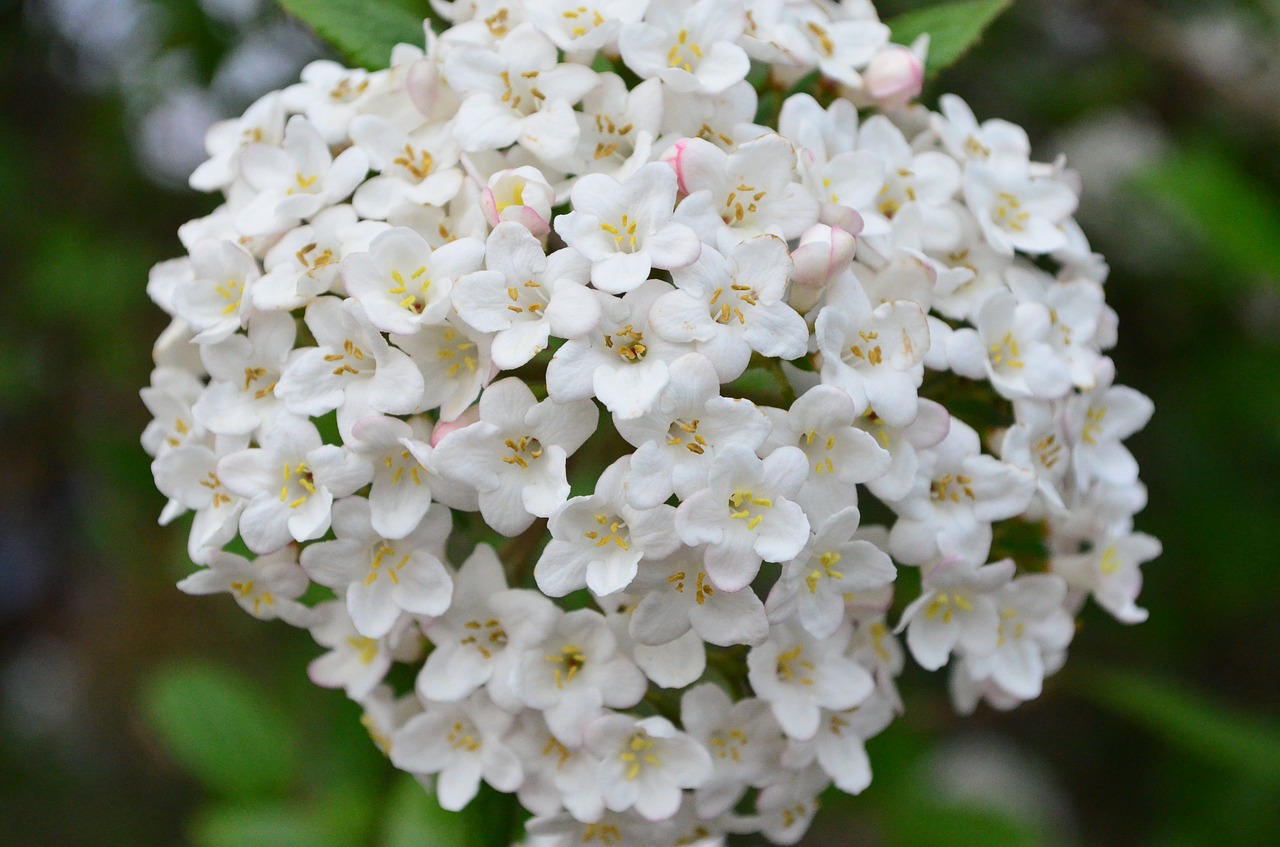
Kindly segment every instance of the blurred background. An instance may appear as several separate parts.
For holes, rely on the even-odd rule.
[[[0,845],[432,845],[418,825],[434,813],[375,751],[342,694],[312,688],[304,664],[318,652],[304,633],[250,619],[228,597],[188,598],[173,587],[191,569],[184,552],[185,526],[156,527],[162,505],[137,438],[149,418],[138,398],[164,318],[143,294],[149,266],[180,253],[176,225],[215,206],[185,186],[210,121],[238,114],[262,92],[285,85],[325,48],[263,0],[0,0],[0,668]],[[1063,153],[1085,181],[1079,220],[1112,267],[1106,295],[1120,316],[1119,379],[1154,398],[1157,416],[1131,443],[1151,494],[1137,527],[1162,539],[1166,553],[1145,568],[1148,623],[1127,628],[1089,607],[1066,666],[1038,701],[1010,714],[953,715],[942,676],[909,669],[901,680],[908,713],[868,746],[877,778],[860,798],[831,798],[806,845],[1269,845],[1280,835],[1280,156],[1280,1],[1019,0],[971,54],[929,86],[924,101],[954,90],[983,118],[1000,116],[1027,126],[1040,160]],[[883,1],[882,16],[923,4]]]

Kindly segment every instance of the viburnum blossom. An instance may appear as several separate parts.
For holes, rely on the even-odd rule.
[[[1091,601],[1123,623],[1140,623],[1142,572],[1161,544],[1134,526],[1147,494],[1125,441],[1150,420],[1152,401],[1115,381],[1116,316],[1105,302],[1105,267],[1073,220],[1079,191],[1062,162],[1033,162],[1027,133],[943,94],[936,113],[919,103],[928,39],[897,45],[870,3],[764,0],[432,0],[447,29],[394,49],[387,71],[313,62],[297,83],[211,129],[192,186],[224,193],[223,206],[178,230],[185,254],[153,269],[146,290],[172,321],[154,347],[155,369],[141,396],[153,419],[142,435],[168,524],[192,510],[187,551],[200,568],[178,585],[189,594],[228,594],[251,615],[306,629],[319,647],[309,677],[358,701],[390,764],[417,776],[446,809],[463,809],[486,783],[529,810],[528,845],[720,845],[731,832],[791,845],[802,838],[827,787],[857,794],[873,779],[865,743],[904,710],[896,682],[908,655],[927,670],[948,669],[955,708],[1010,707],[1039,696],[1065,661],[1081,606]]]

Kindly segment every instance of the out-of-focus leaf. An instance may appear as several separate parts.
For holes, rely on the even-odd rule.
[[[192,841],[198,847],[332,847],[336,844],[351,843],[343,840],[324,817],[304,808],[269,805],[242,807],[238,806],[209,808],[202,811],[193,824]]]
[[[413,778],[406,777],[399,780],[391,792],[384,818],[385,824],[379,847],[507,847],[513,840],[516,823],[514,799],[511,795],[503,795],[483,785],[477,797],[461,812],[451,812],[441,808],[433,795]]]
[[[982,845],[986,847],[1044,847],[1044,835],[1035,828],[1011,819],[1006,815],[991,810],[960,806],[930,806],[922,804],[909,807],[898,807],[902,812],[892,816],[885,825],[892,835],[894,847],[952,847],[963,844]]]
[[[1012,4],[1012,0],[960,0],[903,13],[888,21],[894,43],[909,44],[922,34],[929,33],[930,41],[926,65],[926,77],[931,77],[952,64],[979,42],[985,29]]]
[[[374,70],[388,67],[392,47],[398,43],[422,44],[424,40],[423,19],[391,0],[280,0],[283,8],[306,24],[352,63]]]
[[[1075,689],[1096,704],[1130,718],[1175,747],[1243,776],[1272,781],[1280,780],[1280,730],[1258,719],[1230,712],[1199,694],[1181,687],[1174,683],[1139,673],[1094,669],[1087,672],[1077,672]]]
[[[297,742],[287,716],[243,678],[223,668],[199,664],[186,664],[163,669],[148,682],[140,697],[146,717],[174,758],[210,789],[225,796],[262,798],[280,793],[292,783],[297,760]]]
[[[1153,201],[1170,209],[1200,237],[1205,250],[1230,271],[1280,281],[1280,205],[1263,184],[1245,174],[1231,158],[1210,147],[1197,146],[1173,151],[1136,175],[1136,187]],[[1232,279],[1232,274],[1224,273],[1221,279]]]

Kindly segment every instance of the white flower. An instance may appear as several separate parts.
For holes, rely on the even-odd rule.
[[[606,814],[602,790],[597,776],[599,760],[582,746],[569,748],[551,732],[540,712],[527,709],[521,711],[511,732],[503,741],[520,759],[525,778],[516,793],[520,803],[536,816],[552,816],[565,809],[578,821],[599,821]]]
[[[800,5],[798,15],[804,21],[800,30],[809,41],[811,50],[819,69],[824,75],[853,88],[861,88],[864,82],[857,69],[864,68],[887,42],[890,34],[888,27],[876,20],[872,10],[870,19],[851,18],[847,19],[829,18],[820,5],[814,4],[806,7]]]
[[[728,153],[711,143],[698,138],[684,139],[667,155],[676,171],[681,190],[690,196],[680,207],[704,241],[726,253],[741,240],[762,234],[773,234],[785,239],[796,238],[818,220],[818,203],[797,180],[795,151],[788,140],[776,134],[768,134],[740,145]]]
[[[481,192],[480,201],[486,220],[491,227],[497,227],[500,222],[510,221],[520,224],[536,237],[544,238],[550,230],[551,210],[555,200],[555,193],[540,170],[530,165],[497,171],[489,177],[487,187]]]
[[[625,715],[611,714],[596,719],[588,725],[584,736],[586,748],[600,759],[598,774],[603,790],[605,803],[610,810],[620,812],[632,808],[648,820],[660,821],[671,818],[680,806],[683,788],[695,788],[709,777],[712,769],[710,756],[705,748],[687,734],[680,732],[665,718],[653,717],[637,720]]]
[[[577,149],[562,162],[571,173],[606,173],[617,179],[624,178],[649,160],[654,141],[661,127],[664,109],[664,85],[657,79],[644,81],[629,90],[623,80],[615,74],[606,72],[598,75],[598,85],[583,98],[581,110],[575,113],[580,129]]]
[[[567,243],[591,261],[591,282],[598,289],[617,294],[633,291],[649,277],[653,267],[668,269],[685,267],[696,260],[702,247],[697,235],[688,226],[671,221],[677,193],[676,177],[671,168],[661,163],[650,163],[638,169],[621,183],[606,174],[588,174],[575,181],[570,196],[574,211],[559,216],[555,222],[556,231]]]
[[[216,474],[228,490],[249,500],[240,518],[240,532],[247,546],[256,553],[269,553],[279,549],[291,540],[304,541],[321,537],[330,527],[330,510],[334,498],[348,496],[370,481],[373,467],[348,449],[323,443],[315,426],[308,421],[281,415],[260,436],[261,447],[230,453],[218,462]]]
[[[552,538],[536,564],[534,573],[539,589],[549,596],[559,597],[586,586],[597,595],[608,595],[625,589],[635,577],[638,564],[642,557],[660,558],[673,552],[679,542],[674,533],[673,507],[663,504],[647,509],[635,509],[627,503],[624,483],[630,469],[629,457],[624,456],[603,471],[592,495],[570,499],[551,516],[549,527]]]
[[[1026,398],[1055,399],[1066,394],[1071,388],[1071,375],[1065,361],[1057,355],[1049,340],[1052,324],[1051,312],[1046,306],[1035,302],[1018,302],[1012,293],[1001,292],[988,297],[977,314],[976,329],[959,329],[946,340],[947,357],[953,370],[962,375],[979,379],[985,376],[1002,396],[1012,399]]]
[[[874,683],[868,671],[844,653],[853,630],[846,624],[826,638],[816,639],[795,623],[772,626],[768,640],[751,649],[747,656],[748,678],[756,696],[769,704],[774,716],[788,737],[800,740],[810,739],[817,733],[823,709],[838,711],[853,708],[872,694]]]
[[[524,649],[513,677],[517,697],[528,707],[543,711],[548,725],[557,739],[567,746],[580,746],[586,726],[606,707],[618,709],[630,708],[641,700],[647,685],[645,677],[631,660],[617,651],[617,642],[604,618],[593,610],[581,609],[563,615],[541,641]]]
[[[496,333],[492,342],[493,362],[499,369],[508,370],[520,367],[546,348],[550,337],[573,338],[589,332],[599,320],[600,303],[586,288],[589,263],[573,249],[563,249],[547,257],[536,237],[520,223],[505,221],[497,225],[487,240],[485,269],[464,276],[453,289],[453,303],[462,319],[479,331]]]
[[[1011,256],[1015,249],[1034,254],[1051,252],[1067,245],[1067,239],[1058,226],[1075,211],[1078,199],[1068,186],[1052,177],[1037,177],[1032,175],[1025,160],[1011,156],[993,157],[988,163],[974,162],[966,170],[964,176],[964,195],[966,203],[978,220],[989,243],[999,252]]]
[[[601,306],[601,318],[595,330],[571,340],[558,350],[547,367],[547,386],[550,396],[559,402],[580,401],[595,396],[619,419],[636,419],[649,411],[670,378],[669,364],[688,349],[667,341],[652,330],[649,320],[650,308],[656,299],[673,288],[661,280],[649,280],[619,299],[601,291],[595,294]]]
[[[988,120],[979,125],[973,112],[961,98],[953,94],[944,94],[938,98],[941,114],[931,115],[931,126],[941,139],[949,153],[960,161],[985,161],[994,156],[1001,159],[1027,159],[1030,153],[1030,144],[1025,130],[1007,121],[996,119]]]
[[[310,610],[297,601],[310,585],[307,576],[299,566],[295,549],[287,547],[280,551],[250,560],[234,554],[218,551],[208,554],[208,567],[195,572],[178,583],[177,587],[186,593],[194,595],[221,593],[230,593],[244,610],[261,621],[279,618],[295,626],[305,626],[310,618]]]
[[[818,385],[801,395],[786,413],[770,410],[773,430],[767,443],[773,446],[795,446],[805,453],[809,466],[807,478],[796,499],[814,525],[838,511],[857,504],[857,485],[879,478],[890,468],[892,459],[888,450],[884,449],[874,436],[854,423],[858,417],[854,400],[841,389],[826,385]]]
[[[1019,577],[1004,586],[996,598],[999,623],[997,646],[989,655],[967,655],[966,670],[977,681],[988,679],[1021,700],[1031,700],[1040,695],[1046,671],[1044,656],[1064,650],[1075,633],[1074,620],[1063,606],[1068,587],[1061,577],[1049,574],[1031,574]]]
[[[540,636],[550,630],[558,615],[556,607],[544,597],[532,591],[508,590],[501,563],[492,547],[481,543],[466,560],[455,576],[453,597],[448,611],[426,624],[425,633],[434,646],[417,678],[416,688],[422,700],[459,701],[485,685],[491,698],[506,711],[519,711],[520,704],[513,691],[511,678],[523,645],[522,639]]]
[[[643,78],[658,77],[675,92],[719,93],[745,77],[749,68],[749,60],[745,52],[733,42],[743,31],[745,19],[741,5],[730,0],[697,0],[693,4],[681,0],[650,0],[643,23],[625,23],[618,35],[619,48],[626,66]]]
[[[713,460],[707,487],[683,501],[675,513],[675,527],[681,541],[691,546],[707,544],[705,570],[717,588],[731,592],[741,590],[754,579],[762,561],[783,562],[796,556],[808,540],[809,522],[801,508],[793,501],[807,473],[805,455],[796,447],[779,447],[762,461],[748,448],[732,442],[719,451]]]
[[[429,424],[421,416],[408,422],[384,416],[375,415],[361,419],[355,426],[346,444],[358,455],[370,462],[375,470],[368,498],[372,528],[385,538],[396,539],[406,537],[415,529],[426,514],[432,502],[432,488],[437,476],[422,463],[418,455],[429,456],[432,448],[425,442],[429,437]]]
[[[422,398],[415,411],[438,410],[441,422],[453,421],[470,406],[493,375],[491,364],[491,337],[473,330],[455,316],[450,316],[442,323],[423,327],[413,335],[395,335],[392,339],[410,358],[420,374],[423,386]]]
[[[659,297],[652,307],[649,318],[655,330],[666,339],[683,343],[696,342],[696,349],[712,360],[721,382],[730,382],[744,372],[753,351],[770,358],[795,359],[806,353],[809,337],[806,321],[784,300],[793,265],[784,241],[774,236],[767,235],[745,240],[733,248],[727,257],[707,246],[695,264],[671,274],[678,290]]]
[[[648,0],[559,0],[544,0],[528,4],[529,19],[543,35],[568,54],[587,53],[599,50],[611,42],[620,25],[638,22],[644,15]]]
[[[508,378],[492,384],[480,398],[478,422],[449,433],[437,445],[433,458],[440,472],[473,486],[479,493],[479,508],[487,524],[505,535],[515,535],[527,528],[536,517],[548,517],[568,499],[569,487],[565,473],[565,458],[579,447],[595,429],[598,415],[595,405],[586,400],[562,405],[549,399],[538,403],[529,388],[516,378]]]
[[[477,692],[463,704],[427,703],[424,712],[408,720],[392,737],[391,760],[396,766],[413,773],[436,774],[436,795],[442,808],[458,812],[475,797],[482,779],[499,791],[513,792],[523,779],[519,758],[501,741],[515,717],[496,707],[483,692]]]
[[[418,233],[403,227],[395,227],[372,239],[369,252],[349,255],[342,261],[342,273],[347,292],[363,306],[372,324],[384,332],[410,335],[419,331],[425,325],[442,323],[450,308],[450,292],[458,278],[479,269],[484,255],[484,246],[478,239],[462,238],[433,249]]]
[[[340,268],[344,250],[356,247],[350,236],[359,228],[355,211],[347,204],[327,208],[316,215],[311,222],[290,230],[267,252],[264,262],[266,273],[249,289],[253,307],[262,310],[287,311],[303,308],[318,296],[336,291],[340,286]]]
[[[417,631],[405,617],[390,634],[380,639],[373,639],[360,635],[355,629],[343,603],[331,600],[314,607],[310,631],[316,642],[330,650],[308,664],[308,676],[315,685],[328,688],[343,688],[352,700],[361,701],[381,682],[394,661],[411,661],[417,658]]]
[[[261,274],[256,261],[248,251],[232,241],[204,239],[193,244],[190,253],[192,278],[179,282],[174,290],[172,301],[174,313],[185,320],[198,332],[193,340],[198,343],[216,342],[227,337],[244,325],[251,310],[249,292]]]
[[[240,515],[246,504],[246,500],[228,490],[216,473],[216,466],[221,457],[243,449],[248,445],[247,437],[217,437],[211,445],[189,442],[162,452],[152,464],[152,470],[157,488],[171,500],[159,519],[162,526],[169,523],[187,509],[196,511],[188,538],[188,554],[196,563],[205,563],[210,555],[235,537]]]
[[[444,510],[433,510],[410,534],[398,539],[385,539],[371,526],[369,500],[357,496],[335,502],[332,511],[332,522],[336,540],[309,545],[301,554],[300,563],[312,579],[346,597],[347,606],[356,630],[365,637],[380,638],[388,634],[404,612],[426,616],[442,615],[449,607],[453,588],[452,579],[440,559],[452,523]]]
[[[341,301],[333,297],[322,297],[307,307],[305,320],[318,346],[298,350],[276,384],[276,394],[290,411],[300,415],[319,416],[337,408],[339,430],[346,438],[357,420],[372,413],[407,414],[416,410],[423,391],[422,377],[406,354],[388,345],[385,338],[370,322],[361,306],[354,300]]]
[[[1011,559],[979,567],[957,562],[944,562],[927,571],[923,579],[924,592],[904,610],[897,631],[907,630],[907,644],[917,662],[927,670],[936,670],[945,664],[953,650],[970,655],[983,656],[991,654],[997,646],[1000,635],[1000,617],[995,596],[1009,583],[1016,569]]]
[[[645,561],[630,590],[641,598],[630,618],[629,633],[640,645],[666,645],[692,629],[705,642],[722,646],[759,643],[767,636],[768,624],[763,604],[750,586],[731,593],[715,588],[707,574],[704,547],[682,547],[665,559]]]
[[[215,433],[233,435],[248,435],[266,425],[277,415],[283,413],[283,405],[275,395],[274,390],[294,345],[296,329],[292,316],[276,313],[257,313],[249,320],[247,335],[234,334],[218,342],[199,345],[201,358],[212,380],[192,409],[192,413],[202,425]]]
[[[816,762],[841,791],[851,794],[859,794],[869,786],[873,775],[864,742],[884,729],[893,719],[893,706],[886,697],[873,696],[852,709],[837,711],[824,710],[817,735],[806,741],[791,741],[783,757],[783,765],[790,770],[798,770]]]
[[[1159,556],[1163,550],[1160,541],[1146,534],[1126,532],[1113,528],[1100,539],[1092,551],[1073,555],[1055,557],[1052,562],[1052,572],[1063,577],[1072,587],[1090,591],[1097,602],[1118,620],[1125,623],[1141,623],[1148,618],[1148,611],[1137,606],[1135,601],[1142,587],[1141,565]]]
[[[854,538],[860,518],[857,507],[849,507],[834,514],[822,524],[797,557],[784,565],[779,579],[770,592],[767,607],[771,621],[780,622],[793,618],[816,638],[827,638],[839,627],[844,618],[846,603],[859,594],[885,587],[895,580],[896,570],[887,554],[868,541]]]
[[[773,843],[784,845],[796,844],[805,835],[819,806],[819,795],[829,787],[830,781],[820,768],[811,767],[799,772],[785,772],[780,779],[762,790],[756,800],[757,821],[760,832]]]
[[[407,132],[383,118],[373,115],[362,115],[352,122],[350,130],[352,140],[367,154],[371,168],[380,173],[361,184],[353,196],[352,204],[363,219],[386,220],[402,205],[425,205],[442,206],[455,196],[462,184],[462,171],[456,167],[459,153],[457,144],[443,125],[428,123],[413,132]]]
[[[823,383],[843,389],[853,399],[859,414],[871,409],[890,426],[903,427],[911,423],[918,409],[916,390],[923,380],[923,360],[930,346],[929,326],[919,305],[912,301],[893,301],[873,307],[865,292],[852,273],[839,278],[828,292],[828,303],[819,311],[815,325],[815,337],[822,356],[821,370]]]
[[[593,70],[583,65],[557,62],[556,47],[529,23],[516,26],[501,43],[501,52],[474,44],[452,43],[444,61],[445,74],[451,86],[464,96],[453,126],[454,134],[465,151],[474,152],[500,149],[516,143],[546,162],[567,156],[578,142],[578,127],[572,106],[597,83]]]
[[[1094,391],[1069,397],[1066,410],[1066,427],[1072,442],[1072,465],[1077,487],[1083,491],[1096,479],[1119,487],[1137,480],[1138,466],[1131,453],[1120,442],[1145,426],[1155,410],[1150,399],[1130,387],[1111,385],[1114,371],[1109,368]]]
[[[627,482],[627,496],[631,504],[639,508],[650,508],[664,502],[674,493],[679,497],[686,498],[705,486],[711,462],[719,446],[732,441],[753,450],[760,448],[769,432],[769,422],[759,408],[749,400],[720,397],[718,378],[709,359],[700,354],[688,354],[672,362],[671,369],[680,376],[668,383],[650,410],[639,418],[625,419],[615,415],[614,424],[622,437],[638,448],[631,459],[631,472]]]
[[[266,94],[249,106],[241,117],[217,122],[210,127],[205,135],[204,146],[210,157],[193,171],[188,181],[192,188],[205,192],[228,188],[239,175],[239,161],[241,152],[250,145],[257,143],[276,145],[282,141],[285,127],[285,115],[280,92],[273,91]]]
[[[730,810],[744,795],[748,787],[764,787],[776,777],[784,745],[784,737],[766,702],[748,697],[733,703],[723,689],[710,682],[686,690],[681,699],[681,722],[691,737],[703,745],[711,755],[712,773],[695,791],[696,808],[701,818],[713,818]]]
[[[961,421],[954,419],[945,438],[933,448],[919,452],[916,479],[908,496],[888,504],[900,515],[890,534],[889,549],[896,559],[907,564],[922,564],[941,556],[956,556],[971,564],[983,561],[989,551],[992,536],[991,522],[1016,516],[1025,509],[1036,490],[1036,479],[1033,473],[981,453],[977,432]]]
[[[245,181],[258,192],[235,216],[236,227],[247,235],[266,235],[284,231],[348,197],[368,172],[368,160],[364,150],[352,146],[335,157],[314,125],[301,115],[293,115],[286,126],[283,143],[280,147],[263,144],[252,144],[241,153],[240,164]]]

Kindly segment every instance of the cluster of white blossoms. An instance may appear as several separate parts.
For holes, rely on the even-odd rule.
[[[156,370],[142,397],[155,418],[143,436],[169,521],[192,510],[189,555],[202,568],[179,585],[187,593],[230,593],[249,614],[307,628],[325,651],[309,668],[316,684],[346,689],[394,765],[431,781],[445,809],[466,807],[483,781],[523,803],[531,845],[715,845],[728,833],[758,832],[782,845],[798,841],[829,785],[856,794],[872,779],[864,744],[902,710],[895,683],[907,653],[929,670],[948,665],[956,707],[1010,707],[1034,697],[1061,663],[1088,597],[1123,622],[1139,622],[1140,565],[1159,554],[1159,542],[1132,529],[1146,494],[1124,440],[1147,423],[1150,400],[1112,381],[1116,317],[1104,302],[1105,267],[1072,220],[1079,192],[1064,164],[1032,162],[1026,133],[1003,120],[979,121],[959,97],[942,96],[938,114],[910,101],[921,90],[924,44],[895,46],[867,0],[432,0],[451,26],[419,47],[397,45],[388,71],[368,72],[316,61],[296,84],[212,130],[192,185],[226,195],[218,210],[179,229],[187,255],[155,267],[147,291],[174,320],[155,347]]]

